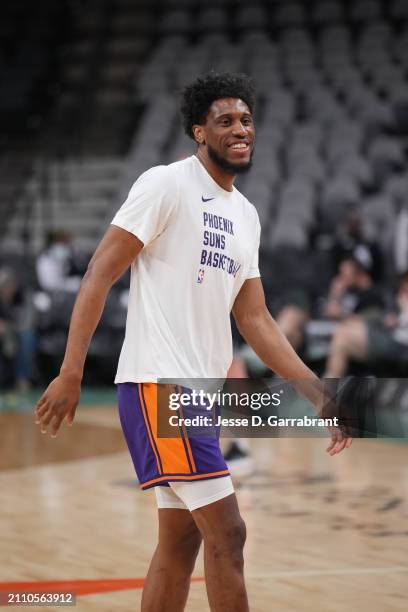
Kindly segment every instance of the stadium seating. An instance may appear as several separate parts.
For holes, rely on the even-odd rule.
[[[91,252],[137,176],[151,166],[178,160],[194,152],[194,143],[183,133],[178,116],[178,95],[183,86],[197,75],[210,69],[244,71],[253,76],[257,89],[257,141],[253,170],[239,181],[239,187],[257,207],[263,227],[261,243],[264,254],[289,247],[312,258],[315,236],[331,236],[348,211],[354,210],[363,216],[365,234],[378,241],[392,271],[393,251],[390,247],[398,213],[407,204],[408,68],[408,3],[404,0],[257,0],[251,4],[235,0],[213,0],[203,3],[193,0],[119,0],[115,2],[88,0],[76,3],[43,1],[39,13],[28,0],[18,0],[1,8],[0,37],[0,260],[11,253],[35,255],[42,246],[47,229],[68,227],[78,250]],[[24,23],[27,35],[19,46],[13,32]]]

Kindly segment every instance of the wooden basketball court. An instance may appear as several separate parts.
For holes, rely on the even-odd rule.
[[[252,612],[340,612],[366,609],[372,612],[406,611],[408,595],[408,445],[376,440],[356,440],[350,450],[332,459],[324,451],[326,441],[307,439],[252,440],[257,467],[254,476],[235,482],[243,516],[247,523],[246,574]],[[126,612],[139,609],[142,580],[156,542],[156,508],[154,491],[142,492],[135,483],[133,468],[123,440],[115,407],[82,408],[72,429],[64,427],[57,440],[41,435],[34,425],[32,414],[14,412],[0,414],[0,516],[0,592],[9,582],[52,581],[72,581],[71,587],[88,593],[77,598],[77,611]],[[187,608],[189,612],[208,611],[203,576],[203,564],[200,556]],[[84,580],[98,580],[84,589]]]

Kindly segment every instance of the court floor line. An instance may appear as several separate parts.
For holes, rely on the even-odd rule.
[[[145,578],[134,578],[132,579],[113,579],[67,580],[35,581],[26,581],[0,582],[0,592],[42,592],[71,592],[78,596],[125,590],[139,589],[143,588]],[[191,582],[204,582],[204,577],[193,576]]]

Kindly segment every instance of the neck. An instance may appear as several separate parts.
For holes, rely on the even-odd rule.
[[[235,176],[228,173],[221,169],[208,155],[206,148],[199,146],[197,151],[196,156],[200,161],[210,175],[220,187],[227,191],[233,191],[233,184]]]

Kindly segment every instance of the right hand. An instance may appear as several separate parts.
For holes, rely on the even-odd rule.
[[[35,423],[39,425],[42,433],[47,433],[47,429],[50,425],[51,438],[56,436],[64,419],[67,420],[68,425],[72,425],[74,420],[76,409],[79,401],[81,389],[81,380],[71,377],[61,372],[50,384],[36,404],[35,411]]]
[[[330,289],[329,294],[331,299],[339,299],[345,292],[348,288],[348,284],[345,278],[340,275],[336,275],[333,279],[330,285]]]

